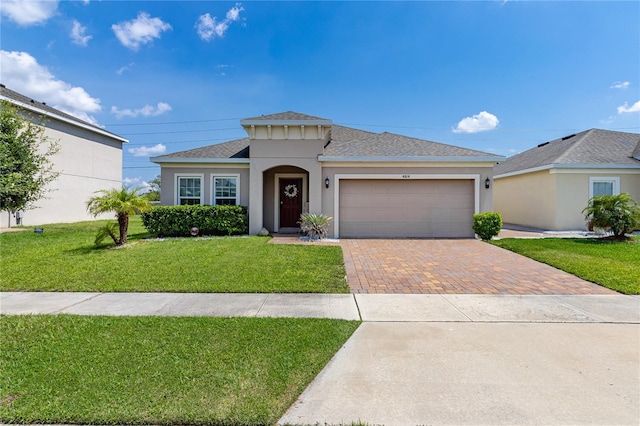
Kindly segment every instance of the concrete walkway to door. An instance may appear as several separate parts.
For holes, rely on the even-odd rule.
[[[343,249],[347,278],[352,293],[415,294],[496,294],[529,295],[613,294],[617,293],[547,265],[478,240],[366,239],[343,239],[339,241]]]

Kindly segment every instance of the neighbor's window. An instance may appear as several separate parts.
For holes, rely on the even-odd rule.
[[[177,200],[179,205],[193,205],[202,203],[202,181],[201,177],[178,177],[178,195]]]
[[[591,177],[590,180],[589,197],[591,198],[595,196],[610,195],[619,195],[620,191],[620,186],[619,177]]]
[[[238,186],[239,176],[213,176],[213,205],[235,205],[239,204],[239,191]]]

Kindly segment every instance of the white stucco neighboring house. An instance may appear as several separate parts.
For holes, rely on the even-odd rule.
[[[597,129],[591,129],[547,142],[509,158],[495,167],[494,205],[496,211],[502,214],[503,223],[556,231],[583,230],[587,227],[582,211],[594,195],[617,195],[624,192],[628,193],[640,203],[640,134]]]
[[[22,224],[28,226],[55,223],[72,222],[95,219],[86,212],[86,201],[98,190],[122,187],[122,147],[128,140],[82,120],[11,90],[0,84],[0,99],[10,102],[26,117],[39,125],[44,124],[44,135],[59,142],[60,151],[50,158],[54,165],[54,170],[60,173],[59,177],[47,187],[53,190],[35,204],[37,208],[23,211]],[[7,212],[1,212],[0,217],[0,226],[7,227],[8,221]],[[15,218],[11,216],[11,223],[15,225]]]
[[[473,238],[472,222],[474,213],[489,211],[493,209],[493,166],[505,157],[473,150],[390,133],[375,133],[333,124],[331,120],[290,111],[245,119],[239,122],[249,137],[227,142],[151,158],[152,162],[161,165],[161,204],[166,205],[195,204],[235,204],[249,207],[249,234],[256,234],[264,227],[275,233],[296,232],[301,212],[323,213],[333,218],[329,237],[374,237]]]

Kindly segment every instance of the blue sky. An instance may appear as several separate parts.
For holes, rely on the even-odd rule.
[[[1,1],[0,79],[7,87],[92,122],[131,140],[124,148],[124,181],[140,185],[158,175],[160,168],[149,161],[149,157],[247,136],[239,125],[239,119],[290,110],[330,119],[335,123],[377,132],[387,131],[508,156],[553,139],[594,127],[640,133],[640,1],[568,2],[564,1],[282,2],[136,1]]]

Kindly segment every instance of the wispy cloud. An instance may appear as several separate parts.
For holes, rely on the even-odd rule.
[[[7,0],[2,0],[0,7],[0,13],[20,25],[26,26],[40,24],[44,23],[56,13],[58,6],[58,0],[46,1]]]
[[[128,152],[132,154],[136,157],[145,157],[153,155],[157,155],[162,154],[166,152],[166,146],[163,144],[158,144],[151,147],[144,146],[136,148],[128,148]]]
[[[46,102],[47,104],[93,124],[97,124],[97,120],[89,114],[101,111],[100,99],[91,97],[82,87],[73,86],[57,78],[45,67],[39,64],[36,59],[27,52],[7,51],[1,50],[0,55],[0,62],[2,66],[0,70],[0,80],[9,88],[37,100]]]
[[[640,112],[640,101],[638,101],[629,107],[627,102],[617,108],[618,114]]]
[[[456,127],[452,129],[454,133],[475,133],[492,130],[498,126],[499,122],[498,118],[494,115],[486,111],[483,111],[478,114],[471,117],[466,117],[459,122]]]
[[[145,117],[161,115],[172,110],[171,106],[167,103],[163,102],[159,102],[156,106],[148,105],[138,109],[124,109],[122,110],[113,105],[111,108],[111,113],[115,115],[119,119],[126,116],[131,117],[145,116]]]
[[[89,41],[93,37],[90,35],[85,35],[87,28],[79,23],[80,22],[74,19],[72,30],[71,28],[70,36],[73,43],[82,46],[87,46]]]
[[[223,37],[232,22],[237,22],[240,18],[240,12],[245,10],[244,9],[239,2],[227,12],[224,20],[218,21],[218,17],[213,17],[208,13],[201,15],[195,25],[199,36],[204,41],[210,41],[216,37]]]
[[[122,67],[117,70],[116,69],[116,74],[121,75],[126,71],[128,70],[135,65],[135,63],[131,63]]]
[[[149,14],[141,11],[135,19],[115,24],[111,27],[119,41],[126,47],[132,50],[138,50],[141,45],[150,43],[155,39],[160,38],[162,32],[167,31],[172,29],[171,25],[163,21],[159,18],[151,18]]]
[[[630,82],[626,81],[623,82],[619,81],[618,82],[614,82],[610,87],[610,88],[617,89],[625,89],[629,88],[630,84]]]

